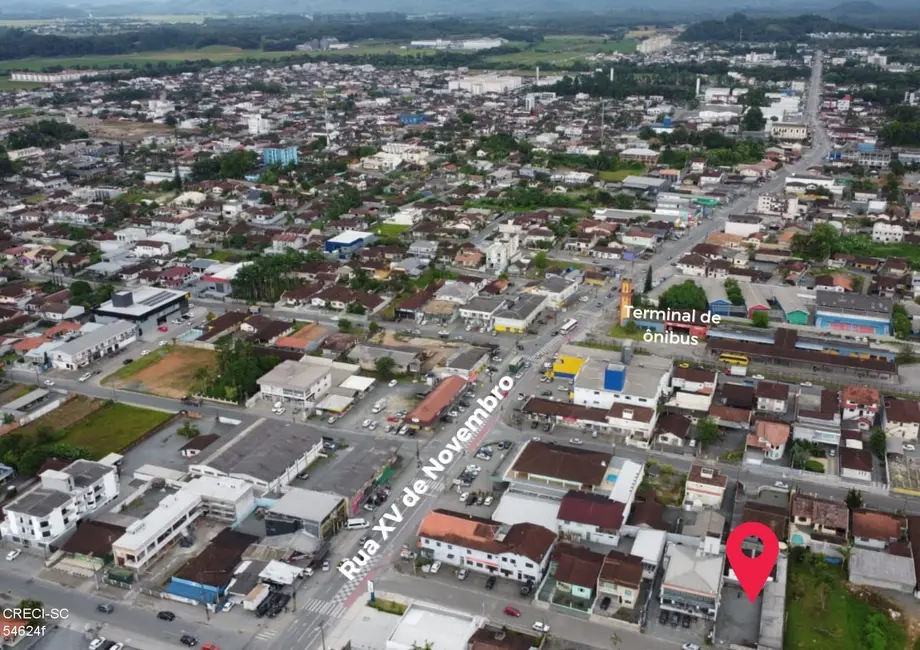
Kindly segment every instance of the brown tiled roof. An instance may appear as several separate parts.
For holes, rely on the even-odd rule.
[[[611,407],[607,415],[612,418],[624,419],[624,413],[629,412],[633,413],[630,418],[625,418],[638,422],[642,422],[646,423],[651,422],[654,417],[655,411],[650,408],[639,406],[628,405],[620,403],[614,403]]]
[[[717,375],[716,372],[703,368],[691,366],[685,368],[677,364],[674,369],[674,378],[684,379],[686,381],[701,383],[715,383]]]
[[[252,544],[259,541],[258,537],[233,530],[225,527],[208,545],[199,555],[189,561],[176,572],[175,577],[206,585],[210,585],[223,587],[227,585],[242,557],[243,552]]]
[[[727,383],[722,385],[715,398],[716,403],[722,403],[724,399],[724,406],[741,409],[751,409],[754,404],[754,387],[744,385]]]
[[[593,408],[569,403],[534,397],[528,400],[523,407],[524,412],[533,414],[599,422],[606,422],[608,411],[604,409]]]
[[[640,526],[644,525],[657,530],[668,530],[668,526],[665,522],[663,516],[665,506],[657,501],[654,490],[649,489],[637,499],[632,508],[629,516],[628,523],[633,526]]]
[[[688,475],[688,481],[720,487],[724,488],[727,484],[727,477],[716,468],[703,467],[703,465],[693,464]],[[705,469],[710,469],[712,472],[712,477],[704,477],[701,472]]]
[[[466,386],[466,380],[458,376],[451,376],[443,379],[409,414],[406,420],[427,426],[433,423],[440,415],[443,410],[456,399],[459,394]]]
[[[638,557],[628,555],[618,551],[610,551],[604,559],[599,578],[616,584],[628,586],[638,589],[640,585],[643,571],[642,562]]]
[[[512,525],[502,541],[508,552],[512,552],[527,558],[538,564],[541,563],[556,540],[556,533],[536,524],[525,522]]]
[[[862,509],[852,511],[852,535],[856,537],[883,541],[896,540],[900,538],[907,525],[905,518],[894,514]]]
[[[894,398],[885,398],[885,405],[886,417],[889,422],[920,422],[920,407],[917,402],[913,401]]]
[[[784,540],[787,534],[788,522],[788,508],[753,502],[749,502],[744,505],[742,523],[753,522],[757,522],[765,525],[770,528],[779,540]]]
[[[597,584],[597,580],[604,562],[604,556],[586,548],[578,547],[565,543],[558,545],[553,554],[553,562],[557,564],[553,577],[557,581],[594,590]]]
[[[680,414],[671,412],[667,412],[659,417],[655,427],[655,434],[669,433],[683,439],[688,437],[691,424],[690,419]]]
[[[873,464],[871,452],[864,449],[856,449],[845,447],[841,447],[839,454],[839,462],[841,468],[849,469],[866,472],[871,472]]]
[[[530,441],[526,445],[510,470],[521,475],[537,475],[581,483],[582,485],[597,486],[602,484],[607,474],[611,455],[578,448],[561,446],[551,443]]]
[[[760,398],[777,400],[784,400],[788,399],[789,391],[789,387],[787,384],[765,381],[759,381],[755,391],[756,398]]]
[[[126,531],[126,527],[95,520],[84,520],[77,528],[74,534],[58,548],[64,552],[99,558],[103,558],[112,553],[112,543],[121,537]]]
[[[791,517],[801,517],[809,519],[814,523],[830,528],[844,530],[848,530],[849,513],[847,507],[842,503],[795,493],[792,498],[791,507]]]
[[[593,525],[605,530],[618,530],[623,522],[625,506],[603,495],[571,490],[563,498],[556,518],[562,521]]]

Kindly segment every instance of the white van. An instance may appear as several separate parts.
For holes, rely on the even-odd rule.
[[[347,520],[346,525],[346,529],[350,530],[359,529],[364,529],[370,527],[369,523],[366,519],[362,518],[352,518]]]

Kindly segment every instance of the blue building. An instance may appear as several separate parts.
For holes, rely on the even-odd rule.
[[[345,257],[376,240],[376,236],[373,233],[364,231],[345,231],[326,241],[324,248],[327,253],[334,254],[340,257]]]
[[[893,309],[893,300],[883,297],[841,293],[819,289],[816,294],[815,326],[819,328],[864,335],[890,335]]]
[[[267,166],[274,165],[286,166],[292,164],[299,164],[299,149],[293,146],[284,148],[267,148],[263,150],[263,164]]]
[[[402,124],[407,125],[416,125],[423,124],[426,120],[426,116],[423,114],[418,114],[414,115],[400,115],[398,119]]]
[[[251,544],[260,541],[258,537],[225,528],[213,538],[206,548],[201,553],[184,564],[171,578],[164,591],[174,597],[199,604],[205,603],[213,605],[220,600],[233,577],[233,572],[242,560],[243,554]]]

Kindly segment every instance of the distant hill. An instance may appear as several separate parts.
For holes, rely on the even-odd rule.
[[[864,33],[866,29],[837,22],[822,16],[810,14],[792,17],[767,17],[749,18],[742,14],[734,14],[723,20],[707,20],[690,25],[681,35],[680,40],[691,42],[714,41],[737,41],[742,40],[748,42],[803,41],[809,33],[822,32],[837,32]],[[850,3],[854,4],[869,4],[867,3]]]

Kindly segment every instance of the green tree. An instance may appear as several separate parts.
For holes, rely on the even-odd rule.
[[[753,106],[746,111],[742,117],[741,126],[742,130],[751,132],[762,131],[766,123],[766,120],[760,108],[756,106]]]
[[[758,309],[753,311],[751,315],[751,322],[754,327],[761,328],[769,328],[769,315],[767,311]]]
[[[861,508],[863,504],[863,499],[860,491],[852,487],[848,492],[845,498],[845,503],[850,510]]]
[[[696,310],[701,313],[708,310],[709,304],[704,290],[691,280],[688,280],[682,283],[672,286],[659,297],[658,304],[659,308],[664,309],[677,309]]]
[[[371,321],[368,325],[368,332],[370,336],[372,336],[379,332],[381,328],[376,321]]]
[[[17,607],[24,612],[23,619],[31,623],[40,623],[43,619],[41,613],[44,609],[43,601],[32,599],[25,599],[20,601]]]
[[[870,437],[869,444],[870,449],[879,460],[885,460],[887,453],[887,437],[885,433],[882,429],[874,429]]]
[[[716,422],[711,418],[707,417],[698,421],[696,425],[697,438],[701,448],[711,445],[721,439],[721,433]]]
[[[900,302],[894,305],[892,316],[892,328],[895,336],[900,339],[906,339],[912,334],[912,321],[904,306]]]
[[[184,438],[191,439],[196,437],[201,434],[199,427],[186,420],[177,430],[178,435]]]
[[[724,287],[727,297],[733,306],[741,306],[745,304],[744,298],[737,280],[730,278],[724,281]]]
[[[533,264],[536,269],[543,271],[549,266],[549,259],[546,253],[541,251],[534,256],[533,260]]]
[[[793,237],[792,244],[792,251],[806,258],[818,261],[827,260],[830,256],[839,251],[840,245],[840,235],[838,229],[828,223],[820,223],[815,225],[809,234],[798,234]]]
[[[345,333],[351,333],[354,328],[353,322],[348,319],[342,318],[338,320],[338,328],[340,332]]]
[[[614,207],[621,210],[631,210],[635,208],[635,197],[632,195],[624,193],[620,193],[615,195],[613,199]]]
[[[386,356],[380,357],[375,360],[374,365],[375,371],[380,379],[390,379],[395,371],[396,363],[393,358]]]

